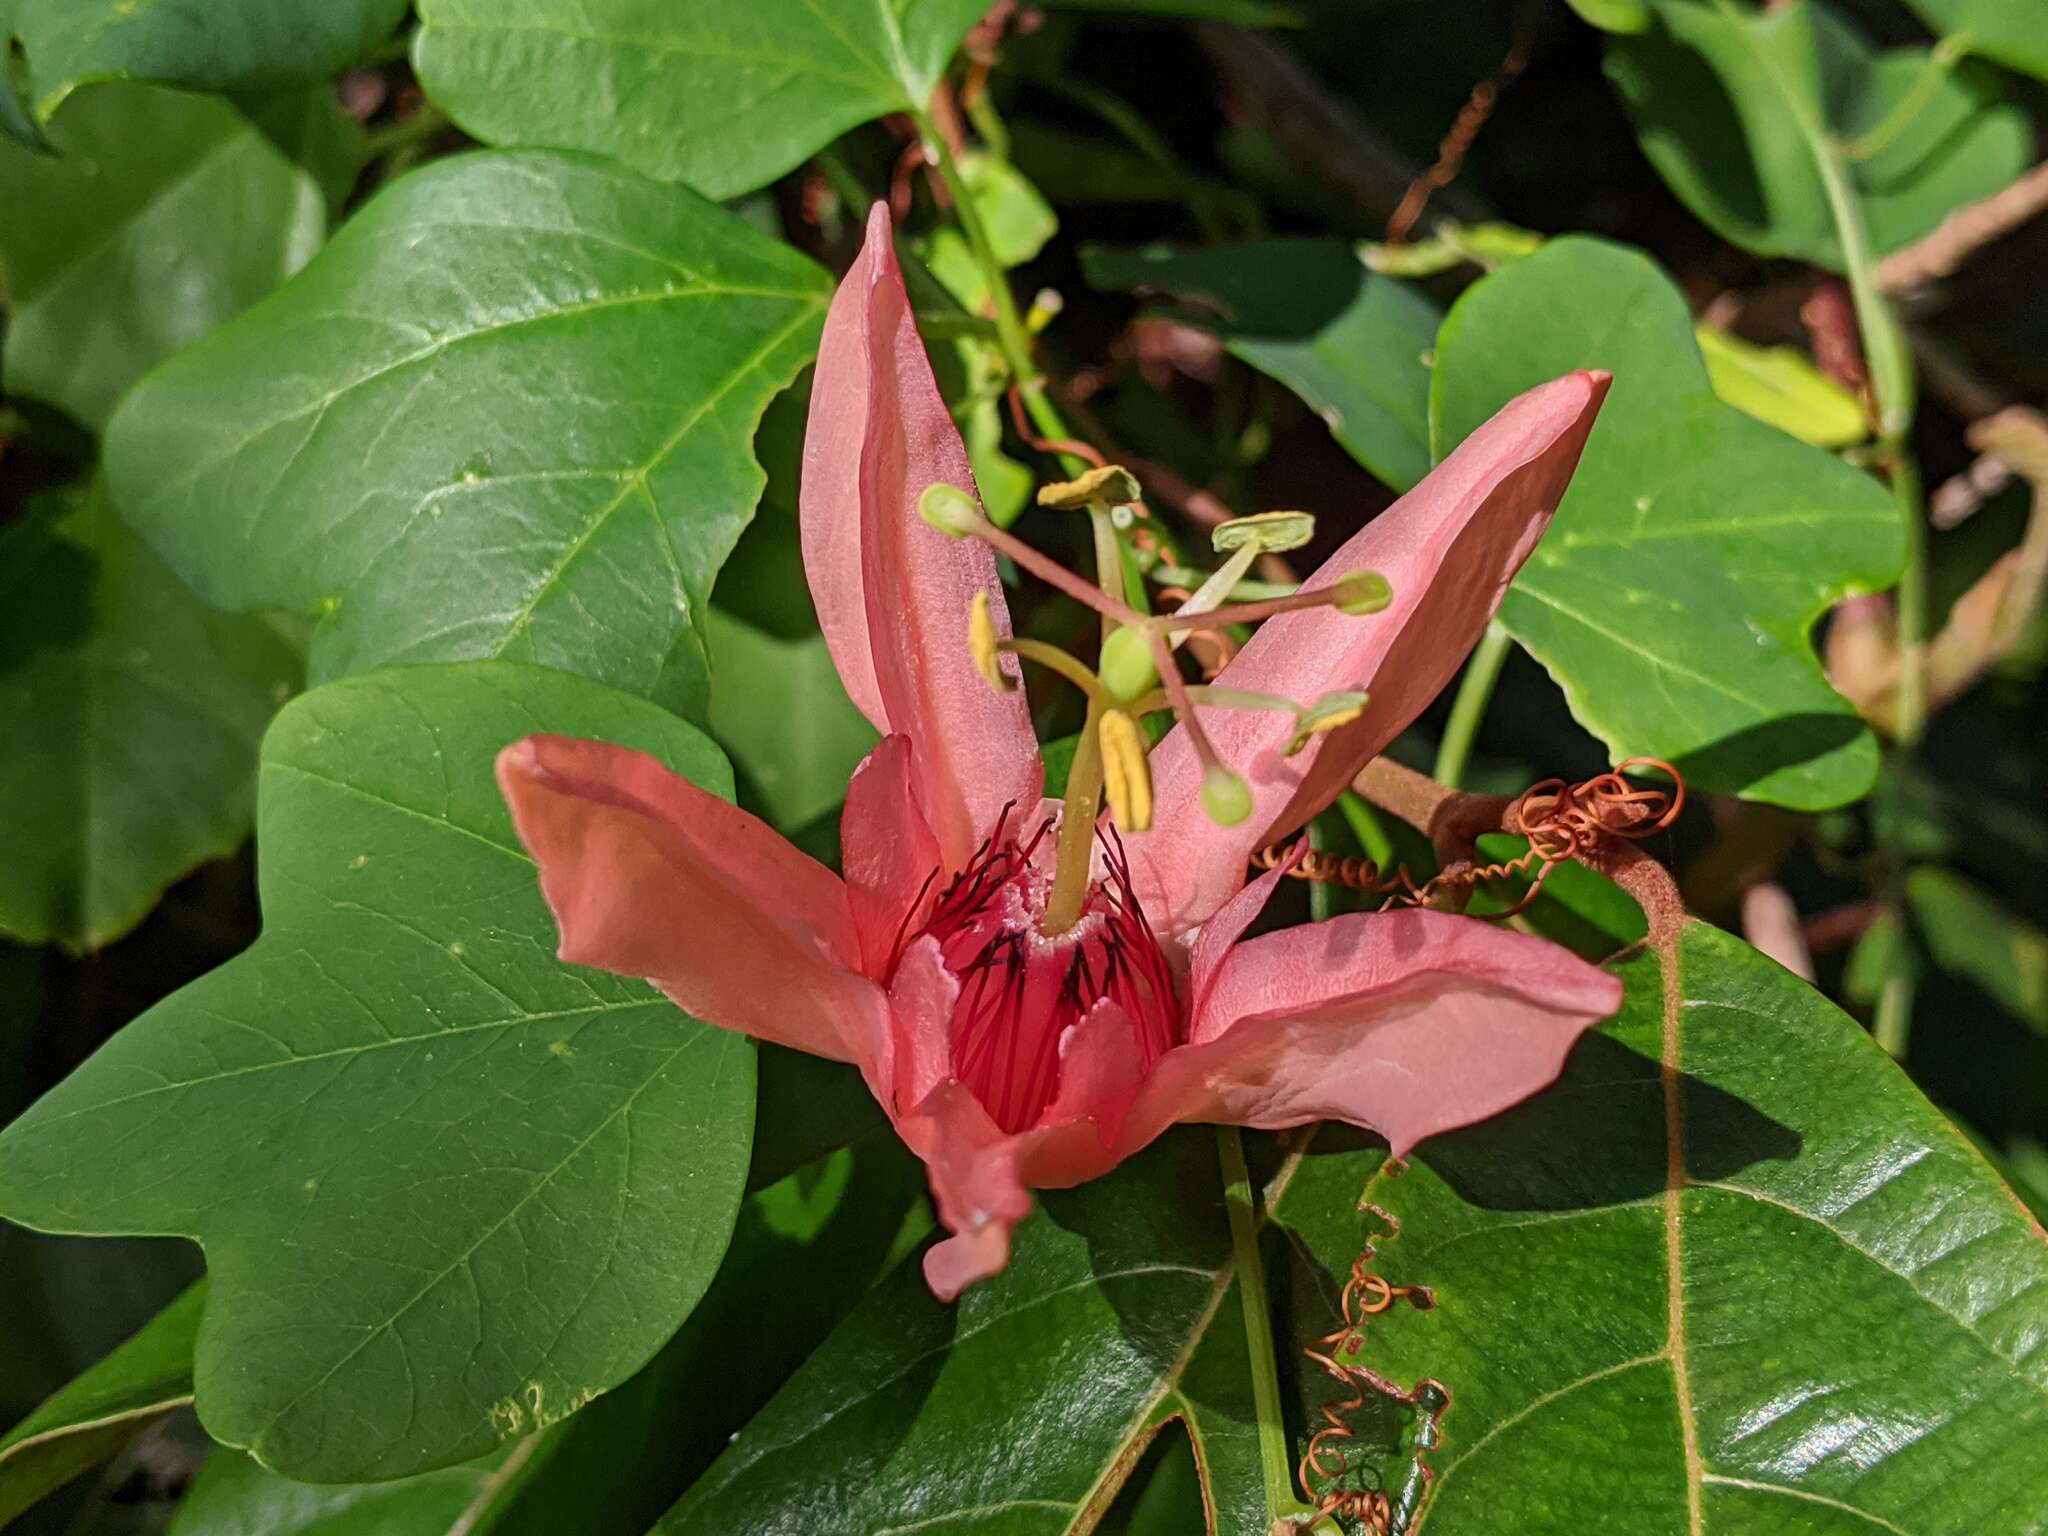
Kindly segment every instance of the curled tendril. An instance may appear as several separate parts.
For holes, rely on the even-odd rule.
[[[1538,782],[1509,805],[1502,826],[1529,839],[1529,850],[1513,859],[1484,865],[1458,864],[1418,886],[1403,865],[1386,875],[1370,859],[1307,850],[1288,872],[1293,877],[1391,897],[1391,904],[1436,907],[1459,905],[1478,884],[1533,875],[1527,890],[1511,909],[1483,915],[1496,922],[1521,914],[1536,900],[1551,871],[1564,860],[1597,861],[1613,841],[1641,841],[1670,829],[1682,811],[1686,795],[1683,778],[1673,766],[1655,758],[1635,757],[1604,773],[1575,784],[1556,777]],[[1285,862],[1291,850],[1275,844],[1253,855],[1253,866],[1270,871]],[[1637,787],[1623,776],[1632,772],[1657,772],[1669,778],[1672,788]]]

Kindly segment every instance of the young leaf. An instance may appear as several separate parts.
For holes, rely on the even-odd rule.
[[[346,66],[395,29],[406,10],[406,0],[207,0],[201,5],[166,0],[10,0],[0,11],[0,46],[11,32],[26,52],[33,118],[45,124],[76,87],[91,81],[137,79],[202,91],[265,89],[325,77]]]
[[[497,750],[538,729],[605,738],[650,751],[709,787],[730,792],[724,760],[697,732],[644,702],[563,673],[502,663],[406,668],[342,682],[295,700],[264,738],[259,828],[265,932],[249,951],[145,1013],[0,1136],[0,1215],[44,1231],[186,1235],[206,1247],[211,1289],[195,1362],[198,1413],[214,1437],[290,1474],[324,1481],[391,1477],[467,1459],[569,1414],[643,1365],[688,1313],[719,1266],[745,1180],[754,1086],[751,1045],[688,1020],[648,986],[556,962],[556,930],[491,776]]]
[[[0,142],[0,283],[9,311],[1,368],[8,394],[52,403],[97,430],[120,396],[148,367],[248,307],[308,261],[325,235],[329,197],[338,198],[355,166],[344,121],[325,92],[274,99],[254,119],[221,100],[165,89],[125,84],[96,87],[71,98],[48,128],[55,156]]]
[[[659,179],[681,181],[712,198],[729,198],[771,182],[848,129],[891,113],[923,110],[961,38],[987,8],[983,0],[538,0],[423,0],[414,64],[431,97],[473,136],[492,144],[559,146],[597,151]]]
[[[1889,586],[1903,562],[1903,532],[1896,507],[1876,481],[1722,403],[1713,393],[1682,295],[1647,257],[1603,241],[1563,238],[1475,284],[1452,309],[1439,336],[1432,388],[1433,440],[1440,456],[1518,392],[1580,365],[1612,370],[1615,382],[1555,523],[1508,593],[1499,618],[1564,687],[1574,715],[1619,757],[1646,754],[1677,763],[1692,786],[1809,810],[1840,804],[1867,792],[1878,768],[1875,743],[1849,704],[1827,686],[1808,636],[1816,617],[1840,596]]]
[[[749,444],[763,407],[812,354],[828,295],[824,272],[697,197],[585,156],[487,152],[438,161],[398,182],[362,209],[298,277],[252,311],[168,362],[130,395],[107,431],[108,475],[117,506],[204,598],[226,608],[278,605],[320,615],[309,670],[321,681],[392,662],[501,657],[558,666],[698,714],[708,688],[700,612],[763,483]]]
[[[1083,270],[1092,286],[1108,289],[1156,288],[1195,301],[1199,308],[1178,316],[1216,331],[1234,355],[1290,387],[1319,412],[1339,442],[1380,479],[1399,490],[1411,486],[1429,470],[1427,357],[1434,343],[1440,314],[1419,289],[1368,271],[1348,245],[1329,239],[1293,238],[1190,251],[1082,249]]]
[[[247,837],[254,808],[257,743],[268,720],[297,685],[301,662],[278,634],[259,620],[220,614],[199,603],[113,515],[97,489],[68,510],[62,493],[48,497],[0,537],[0,717],[8,722],[9,749],[0,758],[0,931],[24,941],[91,949],[114,940],[143,918],[166,887],[202,861],[232,852]]]
[[[1916,241],[1956,208],[1990,195],[2016,179],[2029,163],[2030,134],[2024,116],[2000,101],[1994,80],[1967,66],[1936,74],[1928,49],[1898,49],[1880,55],[1853,26],[1817,0],[1753,9],[1688,0],[1649,0],[1657,24],[1639,36],[1615,38],[1608,45],[1607,70],[1635,123],[1644,152],[1689,209],[1724,237],[1761,254],[1795,257],[1840,270],[1844,260],[1818,157],[1873,134],[1867,155],[1847,157],[1848,175],[1872,249],[1879,255]],[[1923,103],[1914,103],[1923,79],[1933,86]]]
[[[1425,1144],[1398,1178],[1375,1150],[1308,1160],[1278,1211],[1326,1277],[1342,1277],[1372,1225],[1377,1271],[1392,1283],[1431,1286],[1434,1309],[1393,1308],[1370,1322],[1363,1362],[1403,1386],[1433,1377],[1450,1393],[1430,1502],[1411,1529],[1434,1536],[1660,1531],[2037,1530],[2048,1487],[2048,1244],[1991,1170],[1855,1024],[1808,986],[1722,932],[1695,921],[1684,932],[1670,1007],[1658,952],[1640,952],[1619,967],[1630,991],[1621,1016],[1578,1047],[1557,1086],[1496,1120]],[[1355,1209],[1362,1198],[1393,1215],[1399,1236]]]
[[[0,1438],[0,1527],[44,1496],[109,1456],[152,1419],[192,1399],[191,1353],[204,1303],[204,1283],[193,1285],[159,1316],[44,1403]]]

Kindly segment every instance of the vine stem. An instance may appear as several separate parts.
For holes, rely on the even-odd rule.
[[[953,204],[956,217],[989,290],[994,307],[998,342],[1032,419],[1041,434],[1050,439],[1072,439],[1072,435],[1046,390],[1044,378],[1036,363],[1031,336],[1017,308],[1009,280],[952,151],[927,112],[921,111],[912,114],[928,153]],[[1068,456],[1062,456],[1070,474],[1087,467]]]
[[[1296,1497],[1263,1267],[1259,1251],[1255,1198],[1239,1130],[1234,1126],[1218,1126],[1217,1135],[1237,1279],[1243,1310],[1269,1524],[1313,1512]]]
[[[1501,674],[1511,646],[1511,636],[1497,619],[1490,621],[1461,678],[1434,765],[1433,778],[1454,789],[1460,785],[1476,734]]]

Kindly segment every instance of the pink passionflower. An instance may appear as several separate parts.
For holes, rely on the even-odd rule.
[[[1021,692],[996,692],[976,669],[964,633],[976,593],[1009,634],[994,558],[983,542],[950,539],[919,519],[919,495],[934,482],[973,487],[963,443],[933,381],[880,208],[828,314],[813,389],[800,502],[804,560],[819,619],[847,693],[885,736],[851,780],[842,821],[843,876],[804,855],[765,824],[633,750],[539,735],[504,750],[497,775],[561,931],[561,959],[648,979],[700,1020],[857,1066],[905,1142],[925,1161],[946,1238],[925,1255],[927,1281],[943,1299],[1002,1268],[1034,1187],[1066,1187],[1102,1174],[1180,1121],[1283,1128],[1330,1117],[1380,1132],[1400,1155],[1425,1136],[1497,1113],[1553,1080],[1578,1034],[1618,1006],[1617,980],[1550,943],[1460,916],[1420,909],[1341,917],[1243,940],[1281,873],[1247,882],[1248,855],[1305,824],[1441,690],[1476,640],[1565,490],[1607,386],[1606,375],[1578,372],[1518,397],[1339,551],[1306,588],[1367,568],[1390,580],[1392,605],[1371,617],[1318,608],[1269,619],[1217,682],[1308,699],[1332,690],[1370,689],[1365,714],[1287,757],[1291,715],[1202,709],[1221,756],[1250,782],[1255,813],[1234,828],[1215,825],[1200,807],[1201,770],[1180,726],[1154,752],[1154,829],[1098,850],[1084,917],[1053,939],[1040,933],[1056,804],[1042,802],[1040,755]]]

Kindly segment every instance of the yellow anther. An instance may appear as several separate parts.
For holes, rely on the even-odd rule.
[[[1212,548],[1219,553],[1228,553],[1249,547],[1261,553],[1280,553],[1301,547],[1311,542],[1315,531],[1315,519],[1309,513],[1297,511],[1269,511],[1226,521],[1216,526],[1212,533]]]
[[[1098,730],[1104,777],[1104,788],[1114,820],[1125,831],[1135,833],[1147,831],[1152,823],[1153,801],[1145,735],[1131,715],[1120,709],[1104,712]]]
[[[1002,671],[999,664],[1000,638],[993,621],[987,591],[976,591],[971,602],[968,629],[969,648],[975,667],[994,689],[1003,693],[1012,692],[1015,685]]]
[[[1048,484],[1040,488],[1036,498],[1038,505],[1055,510],[1079,511],[1096,505],[1116,506],[1134,502],[1140,498],[1141,490],[1136,478],[1120,465],[1111,464],[1090,469],[1074,480]]]
[[[1295,733],[1283,753],[1291,757],[1303,749],[1312,736],[1337,729],[1360,718],[1368,702],[1368,695],[1363,691],[1345,691],[1327,694],[1298,713]]]

